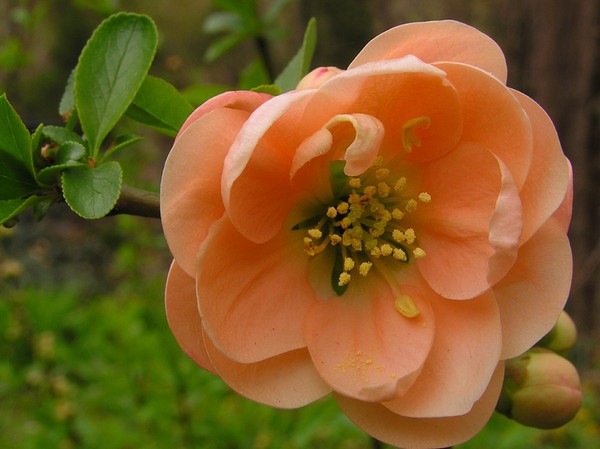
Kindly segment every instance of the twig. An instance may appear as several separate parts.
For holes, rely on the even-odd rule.
[[[121,195],[115,206],[109,215],[115,215],[124,214],[155,218],[160,218],[160,207],[159,196],[157,193],[151,192],[125,185],[123,185]]]

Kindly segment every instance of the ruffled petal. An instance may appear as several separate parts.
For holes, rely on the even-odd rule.
[[[184,272],[174,260],[170,268],[166,284],[165,297],[165,302],[167,321],[176,340],[185,353],[201,367],[215,374],[215,369],[208,355],[203,339],[202,323],[197,306],[195,280]]]
[[[376,158],[384,135],[384,129],[382,123],[374,117],[364,114],[344,114],[333,117],[325,126],[303,142],[295,153],[290,172],[290,177],[294,176],[298,170],[311,160],[332,151],[331,159],[344,159],[346,163],[344,170],[347,176],[358,176],[371,166]]]
[[[336,114],[360,113],[375,117],[383,123],[385,130],[384,145],[390,153],[403,153],[407,160],[422,162],[437,158],[451,150],[460,139],[463,123],[459,95],[451,84],[446,81],[444,72],[410,55],[401,59],[373,62],[365,64],[337,75],[322,85],[311,99],[306,108],[305,116],[326,123]],[[409,154],[405,152],[402,144],[403,128],[406,123],[423,117],[429,123],[426,131],[418,130],[420,145]]]
[[[550,330],[556,322],[566,302],[569,292],[572,275],[572,259],[569,241],[562,226],[553,219],[549,219],[521,248],[516,262],[507,276],[493,288],[499,306],[503,332],[503,350],[502,359],[511,358],[519,355],[530,348]]]
[[[306,346],[302,328],[304,316],[315,296],[307,281],[307,266],[302,239],[290,239],[288,235],[279,235],[267,243],[259,245],[244,238],[225,216],[212,226],[200,250],[197,267],[197,294],[200,312],[205,329],[213,343],[228,357],[240,363],[252,363]]]
[[[495,78],[473,66],[455,63],[441,63],[435,65],[446,72],[448,79],[460,94],[463,111],[463,120],[464,126],[461,141],[466,142],[472,142],[480,144],[486,147],[502,160],[508,167],[519,189],[523,186],[531,164],[533,149],[533,141],[531,124],[522,106],[509,89]]]
[[[428,63],[443,61],[450,61],[468,64],[478,67],[492,74],[505,84],[507,79],[507,66],[502,50],[491,38],[471,26],[459,22],[449,20],[402,24],[379,35],[369,42],[349,66],[353,68],[368,62],[399,58],[408,55],[414,55]]]
[[[225,108],[250,112],[254,111],[260,105],[270,99],[273,95],[248,91],[229,91],[211,98],[200,106],[186,119],[179,132],[176,139],[194,122],[204,115],[213,110],[221,108]]]
[[[457,149],[443,158],[428,164],[424,170],[421,187],[432,196],[431,203],[421,205],[415,214],[413,227],[417,232],[418,243],[428,255],[417,261],[418,267],[430,286],[443,297],[455,299],[468,299],[479,295],[506,274],[516,258],[521,226],[521,207],[519,197],[510,174],[496,157],[484,148],[471,144],[461,144]]]
[[[189,125],[176,141],[165,163],[162,176],[160,193],[161,219],[164,233],[173,256],[188,275],[193,276],[195,272],[195,260],[199,246],[206,235],[210,224],[223,214],[224,208],[221,197],[220,186],[223,161],[238,132],[249,116],[249,112],[233,109],[215,109]]]
[[[525,110],[531,123],[533,132],[533,158],[529,172],[520,194],[523,206],[523,233],[521,237],[521,242],[527,241],[557,209],[566,194],[568,188],[570,167],[563,153],[558,136],[552,122],[544,110],[534,101],[518,91],[512,91]]]
[[[426,449],[452,446],[463,442],[469,439],[479,432],[488,421],[495,408],[503,382],[504,367],[502,362],[497,368],[486,391],[469,412],[460,416],[440,418],[413,418],[397,415],[381,404],[364,402],[334,393],[334,397],[342,410],[355,424],[382,442],[407,449]]]
[[[221,187],[222,196],[226,211],[237,229],[249,239],[257,243],[265,242],[277,233],[291,208],[297,201],[289,184],[289,174],[294,151],[304,138],[318,128],[306,126],[302,119],[302,115],[306,101],[315,92],[311,90],[290,92],[273,98],[258,109],[249,117],[225,159]],[[300,140],[299,132],[305,133]]]
[[[497,366],[502,346],[502,337],[498,307],[492,294],[488,293],[471,301],[451,301],[437,296],[432,292],[428,292],[434,312],[436,327],[432,349],[419,376],[405,395],[383,404],[397,414],[409,417],[441,417],[462,415],[468,413],[474,404],[484,393]]]
[[[242,364],[229,359],[214,346],[206,335],[206,343],[209,354],[219,376],[234,390],[246,398],[271,406],[281,408],[295,408],[304,406],[324,396],[330,392],[330,388],[321,380],[306,349],[299,349],[251,364]]]
[[[420,314],[412,319],[402,315],[395,309],[395,296],[389,288],[375,287],[375,282],[383,280],[367,279],[361,289],[351,284],[349,290],[340,298],[318,301],[313,304],[306,317],[305,333],[308,348],[315,365],[322,378],[336,391],[347,396],[368,401],[388,400],[405,391],[412,383],[422,367],[431,346],[434,332],[434,320],[430,305],[418,290],[410,286],[400,286],[398,291],[411,296]],[[375,272],[368,277],[376,277]]]

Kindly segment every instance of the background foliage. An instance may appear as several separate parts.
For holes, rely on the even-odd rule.
[[[156,57],[150,73],[174,84],[192,105],[230,88],[249,88],[272,81],[300,45],[308,18],[317,17],[319,38],[313,65],[336,65],[343,68],[369,39],[386,28],[408,21],[454,17],[478,27],[498,41],[509,57],[510,85],[532,95],[547,109],[557,125],[565,150],[575,165],[576,201],[572,237],[575,252],[576,278],[570,307],[583,335],[572,356],[584,378],[585,406],[573,422],[556,431],[536,431],[496,416],[481,434],[462,448],[588,448],[600,445],[600,356],[597,345],[600,302],[599,198],[597,186],[600,179],[599,83],[598,36],[591,31],[600,24],[600,1],[576,0],[569,9],[560,0],[463,0],[431,1],[291,0],[259,1],[259,14],[246,13],[255,0],[180,0],[176,3],[133,0],[0,0],[0,94],[4,91],[31,131],[40,123],[62,125],[57,107],[77,58],[94,28],[109,14],[122,10],[148,14],[156,22],[159,34]],[[61,204],[40,224],[27,214],[14,229],[0,228],[0,409],[0,448],[196,448],[368,448],[370,439],[350,424],[328,399],[297,411],[279,411],[248,402],[230,391],[219,379],[201,371],[179,351],[166,325],[162,303],[164,278],[170,258],[157,221],[130,217],[113,217],[86,223]],[[114,157],[124,168],[124,182],[155,190],[171,138],[146,130],[127,117],[116,125],[118,134],[134,132],[146,138]]]

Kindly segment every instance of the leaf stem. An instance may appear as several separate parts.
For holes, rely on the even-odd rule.
[[[133,215],[152,218],[160,218],[160,209],[159,194],[125,185],[123,185],[121,194],[115,206],[109,215],[117,215],[122,214]]]

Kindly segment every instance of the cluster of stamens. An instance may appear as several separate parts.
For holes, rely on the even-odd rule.
[[[337,202],[328,207],[323,217],[313,226],[306,230],[307,234],[304,238],[304,250],[310,256],[315,256],[330,246],[338,247],[343,261],[343,267],[336,282],[340,288],[348,284],[355,273],[366,277],[375,262],[381,259],[390,259],[399,262],[407,263],[412,255],[415,259],[426,257],[425,251],[416,244],[417,237],[413,228],[403,226],[402,222],[406,215],[414,212],[420,203],[429,203],[432,197],[426,192],[419,193],[415,199],[405,194],[407,181],[405,177],[393,178],[388,168],[382,168],[382,159],[378,158],[372,168],[359,177],[348,177],[346,192]]]

